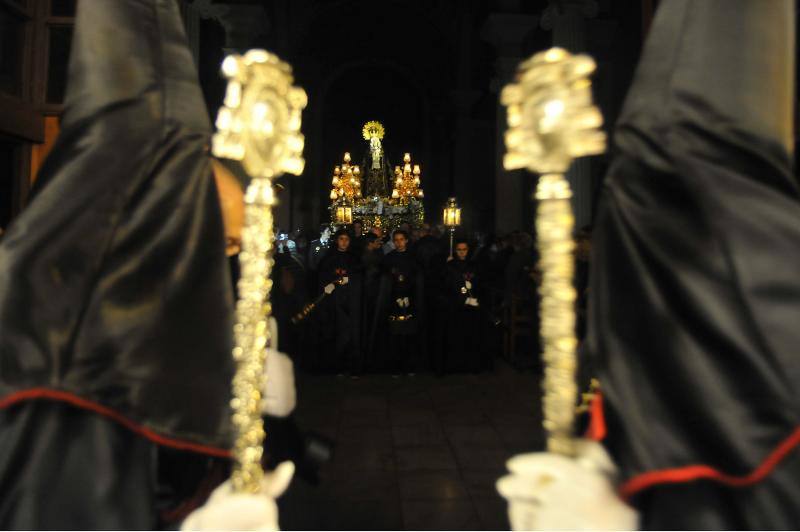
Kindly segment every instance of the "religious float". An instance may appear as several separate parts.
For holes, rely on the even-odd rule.
[[[363,137],[368,144],[368,148],[362,159],[362,165],[353,165],[350,152],[346,152],[340,165],[335,166],[331,182],[330,203],[331,227],[339,227],[351,224],[356,219],[361,220],[365,230],[376,227],[390,231],[407,222],[411,227],[418,227],[424,222],[423,190],[421,186],[421,169],[419,164],[413,164],[410,153],[405,153],[403,157],[403,165],[392,168],[386,156],[382,141],[386,132],[383,125],[376,121],[369,121],[362,128]]]

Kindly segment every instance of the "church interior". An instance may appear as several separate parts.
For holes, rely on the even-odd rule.
[[[195,254],[226,278],[223,325],[229,365],[218,373],[232,381],[233,399],[219,403],[238,430],[234,448],[216,453],[240,465],[184,465],[187,479],[203,469],[201,489],[158,518],[156,527],[206,529],[195,512],[233,467],[233,486],[249,451],[268,472],[291,459],[295,476],[276,500],[274,520],[283,530],[508,530],[537,521],[508,512],[511,497],[498,480],[514,473],[511,458],[551,453],[573,457],[577,451],[559,451],[559,430],[569,425],[569,441],[609,429],[634,432],[649,422],[633,413],[600,421],[605,397],[613,404],[632,392],[646,411],[652,390],[638,393],[613,371],[595,367],[586,354],[662,341],[664,352],[705,343],[664,340],[653,323],[683,304],[721,314],[707,329],[733,327],[719,308],[740,304],[736,296],[704,308],[689,286],[723,271],[690,278],[685,284],[659,261],[662,249],[626,254],[639,238],[668,238],[644,212],[663,213],[636,191],[624,197],[647,204],[629,218],[599,207],[608,175],[640,166],[616,163],[615,126],[627,119],[626,102],[659,11],[700,0],[141,0],[179,14],[181,51],[192,63],[175,66],[175,77],[194,71],[200,97],[187,100],[210,133],[201,151],[215,155],[208,174],[221,199],[219,233],[225,232],[228,259]],[[0,413],[0,441],[4,430],[18,401],[27,400],[19,346],[45,345],[49,340],[24,341],[3,322],[29,301],[13,292],[38,274],[53,286],[89,291],[61,313],[86,320],[107,285],[89,258],[61,270],[55,253],[41,252],[44,266],[14,258],[34,198],[48,198],[64,158],[58,147],[81,133],[69,103],[75,48],[88,43],[75,38],[80,9],[111,0],[0,0],[0,270],[0,320]],[[592,82],[569,80],[595,134],[551,170],[543,156],[512,147],[530,109],[511,89],[526,90],[526,69],[560,61]],[[263,150],[257,163],[247,161],[273,131],[271,122],[247,145],[237,113],[248,102],[243,72],[255,62],[272,64],[289,81],[287,115],[289,144],[278,171],[268,168],[271,155]],[[180,450],[201,444],[217,449],[211,438],[150,421],[151,412],[117,402],[126,388],[112,388],[107,403],[97,391],[108,379],[93,358],[78,378],[89,378],[89,395],[55,396],[70,389],[33,393],[111,418],[151,442]],[[257,341],[263,341],[258,375],[268,384],[254,396],[269,402],[271,375],[291,373],[291,411],[255,416],[264,441],[246,444],[242,369]],[[55,327],[45,337],[69,336],[57,360],[80,360],[69,352],[88,335],[114,331],[137,311],[121,307],[133,300],[109,289],[107,298],[120,308],[84,333]],[[594,329],[615,324],[601,317],[595,299],[620,306],[643,331],[609,341]],[[711,441],[700,438],[664,452],[646,452],[620,465],[626,478],[668,468],[649,465]],[[660,281],[686,298],[652,306],[653,322],[635,322],[637,296],[646,301]],[[97,257],[134,248],[70,234],[78,243],[63,255],[70,260],[91,245]],[[712,379],[715,361],[696,370],[653,365],[646,379],[684,378],[684,372]],[[761,471],[745,446],[720,459],[741,475]],[[46,520],[15,521],[15,503],[0,504],[0,528],[49,528]],[[210,275],[175,284],[175,291],[202,285],[191,305],[213,305]],[[605,278],[608,290],[596,290],[594,259],[625,263]],[[606,229],[596,242],[592,234],[601,222],[633,225],[616,246]],[[668,419],[703,420],[674,398],[678,415],[653,401],[653,409]],[[694,215],[704,207],[682,198],[678,185],[658,192]],[[183,272],[184,262],[132,262],[152,277],[167,267]],[[770,418],[776,433],[799,420],[789,405]],[[23,500],[0,464],[0,499]],[[721,349],[739,350],[737,333],[726,332],[708,342]],[[174,328],[185,336],[220,325],[195,321]],[[160,231],[174,231],[173,210],[183,209],[187,199],[162,214]],[[703,255],[688,244],[665,247],[667,254]],[[286,357],[290,370],[269,370],[273,351]],[[560,421],[554,409],[566,389],[568,421]],[[93,272],[97,292],[82,283],[81,268]],[[791,113],[792,150],[797,146],[797,105]],[[660,272],[638,284],[630,279],[649,267]],[[548,195],[537,175],[560,178]],[[230,219],[225,194],[235,195],[237,210]],[[108,520],[96,528],[126,528],[125,523]],[[201,350],[204,332],[185,344]],[[18,448],[0,446],[0,454],[17,457]],[[738,529],[762,522],[740,516]],[[757,294],[789,289],[777,282]],[[786,190],[797,190],[795,165]],[[171,349],[184,350],[180,340],[165,340]],[[189,435],[190,444],[162,443]],[[547,136],[543,151],[562,141]],[[568,386],[552,375],[567,370]],[[131,281],[134,293],[150,281]],[[157,308],[155,295],[141,307]],[[68,372],[54,361],[47,370]],[[269,238],[254,237],[257,225]],[[231,218],[240,232],[229,235]],[[131,187],[133,199],[146,193]]]

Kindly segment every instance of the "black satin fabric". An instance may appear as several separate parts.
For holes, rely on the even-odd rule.
[[[211,129],[175,0],[95,0],[79,3],[61,134],[38,176],[33,201],[11,226],[0,247],[0,401],[12,398],[16,392],[37,388],[66,391],[109,408],[161,436],[222,449],[230,448],[229,403],[230,394],[233,296],[224,248],[222,219],[207,152]]]
[[[41,401],[18,404],[0,412],[0,528],[7,530],[147,530],[157,527],[156,503],[157,489],[156,445],[102,416],[89,414],[67,404]]]
[[[794,3],[789,0],[662,0],[614,137],[617,154],[606,178],[592,241],[591,288],[587,348],[597,368],[608,411],[608,448],[621,469],[623,482],[645,472],[703,463],[729,475],[743,476],[755,470],[770,453],[800,425],[800,194],[792,171],[792,115],[794,64]],[[800,496],[797,482],[789,486],[767,477],[777,490],[790,489],[775,500],[793,500],[794,508],[782,508],[797,518]],[[796,459],[789,474],[800,477]]]

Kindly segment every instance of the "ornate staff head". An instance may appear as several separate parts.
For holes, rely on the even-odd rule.
[[[303,88],[293,86],[292,68],[276,56],[263,50],[250,50],[243,56],[230,54],[222,63],[222,74],[229,80],[223,107],[219,110],[216,124],[218,132],[213,139],[213,152],[216,156],[241,161],[246,171],[254,178],[270,178],[285,172],[300,176],[304,167],[302,152],[304,145],[304,138],[300,131],[302,121],[301,113],[307,104],[307,97]]]
[[[503,163],[507,170],[526,168],[535,173],[544,174],[566,172],[574,158],[602,153],[605,149],[606,140],[604,132],[598,129],[602,124],[602,114],[592,103],[591,84],[588,78],[595,70],[595,61],[587,55],[573,55],[561,48],[553,48],[534,55],[519,65],[515,83],[507,85],[501,93],[501,103],[507,107],[507,121],[509,127],[505,135],[507,151]]]
[[[503,161],[506,169],[526,168],[541,175],[535,196],[539,200],[536,223],[542,273],[541,296],[541,335],[544,345],[545,374],[544,381],[544,426],[548,433],[548,447],[550,451],[569,455],[573,453],[572,433],[577,393],[575,378],[576,363],[575,312],[574,306],[576,295],[572,283],[574,265],[572,233],[574,222],[569,201],[572,195],[569,184],[564,175],[574,158],[604,152],[606,135],[598,128],[602,125],[602,115],[592,103],[591,84],[588,77],[595,69],[595,62],[586,55],[573,55],[558,47],[533,56],[519,66],[516,82],[504,87],[500,101],[507,106],[508,131],[505,136],[507,151]]]
[[[233,383],[233,422],[238,432],[233,451],[236,460],[231,483],[236,491],[259,492],[264,474],[261,464],[265,434],[261,414],[262,391],[266,383],[266,359],[270,336],[269,318],[271,313],[269,295],[272,283],[270,279],[274,235],[272,209],[274,198],[271,179],[285,172],[300,175],[304,166],[302,155],[304,138],[300,131],[302,109],[306,106],[307,96],[303,89],[294,86],[290,66],[265,50],[251,50],[243,56],[229,55],[222,64],[222,73],[228,80],[226,96],[216,122],[218,133],[213,136],[213,155],[240,161],[252,178],[245,193],[245,222],[242,234],[242,249],[240,255],[241,276],[238,284],[239,298],[236,309],[235,344],[233,355],[238,364]]]

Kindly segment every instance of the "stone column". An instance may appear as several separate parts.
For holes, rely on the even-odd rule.
[[[541,27],[546,30],[552,30],[553,40],[553,45],[566,49],[573,53],[585,52],[587,39],[586,20],[597,15],[598,7],[597,0],[550,0],[550,4],[544,11],[541,18]],[[590,159],[585,157],[574,161],[567,175],[573,194],[572,205],[575,218],[575,228],[578,229],[592,223],[593,218],[592,207],[592,195],[593,191]]]
[[[454,112],[453,128],[453,163],[451,169],[451,183],[447,190],[447,196],[455,195],[463,208],[462,215],[462,222],[465,230],[475,230],[476,215],[477,197],[480,192],[473,188],[482,180],[477,176],[473,175],[474,169],[472,162],[471,149],[473,126],[471,115],[472,108],[481,96],[480,91],[466,88],[451,91],[452,104]]]
[[[481,37],[493,45],[498,53],[495,63],[495,77],[492,81],[492,89],[497,95],[495,162],[495,233],[505,233],[517,229],[531,229],[531,219],[525,220],[524,212],[529,211],[530,195],[527,193],[532,176],[523,171],[505,171],[502,163],[505,152],[504,135],[507,128],[506,121],[506,109],[500,104],[499,97],[500,91],[511,80],[519,62],[523,59],[522,43],[528,34],[536,28],[539,18],[535,16],[510,13],[491,13],[481,31]]]

